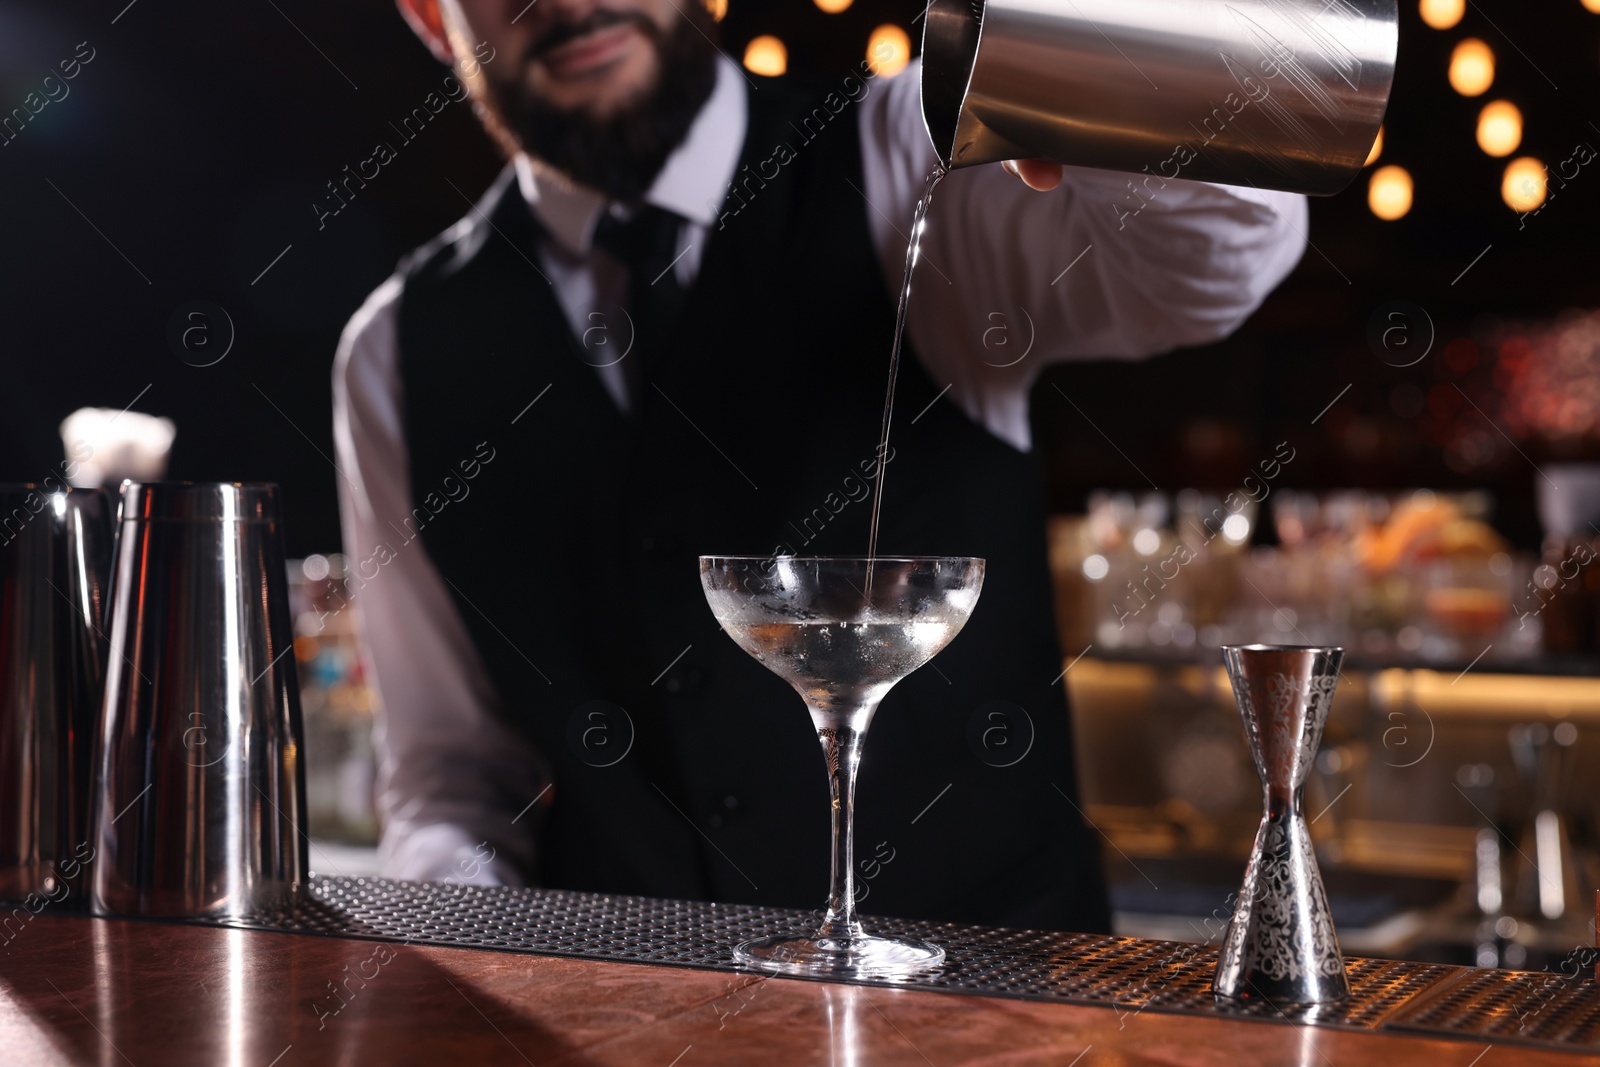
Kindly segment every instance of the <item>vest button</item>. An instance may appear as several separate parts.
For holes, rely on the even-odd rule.
[[[675,696],[688,696],[699,692],[703,686],[704,679],[702,674],[699,670],[692,667],[680,667],[672,672],[662,683],[666,692]]]
[[[705,821],[708,827],[715,829],[720,829],[735,817],[741,805],[739,798],[734,795],[730,794],[713,803],[712,808]]]

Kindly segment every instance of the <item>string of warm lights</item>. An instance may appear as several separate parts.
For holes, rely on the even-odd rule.
[[[1447,76],[1451,87],[1465,98],[1481,97],[1494,85],[1497,59],[1492,48],[1480,38],[1468,37],[1458,41],[1451,53]],[[1479,112],[1475,137],[1481,150],[1495,159],[1511,156],[1523,143],[1524,113],[1510,100],[1498,99],[1487,102]],[[1404,218],[1413,207],[1415,188],[1412,174],[1402,165],[1390,163],[1375,169],[1368,180],[1368,205],[1375,216],[1388,222]],[[1547,173],[1543,162],[1532,156],[1521,156],[1507,163],[1501,183],[1501,199],[1514,210],[1523,213],[1537,209],[1547,197]],[[865,56],[879,76],[892,77],[904,70],[911,58],[911,39],[905,29],[892,23],[879,26],[869,36]],[[787,45],[775,35],[761,35],[748,42],[743,57],[744,66],[754,74],[777,77],[788,70]],[[1455,29],[1465,16],[1466,0],[1418,0],[1420,17],[1427,26],[1440,31]],[[853,0],[812,0],[823,13],[836,14],[851,8]],[[1384,130],[1381,126],[1363,166],[1378,162],[1384,151]],[[719,22],[727,14],[729,0],[703,0]],[[1579,0],[1586,9],[1600,15],[1600,0]]]
[[[1497,58],[1488,43],[1470,36],[1459,41],[1452,50],[1447,77],[1452,88],[1465,98],[1481,97],[1494,85]],[[1522,110],[1509,100],[1499,99],[1486,103],[1477,115],[1476,140],[1481,150],[1493,158],[1505,158],[1515,153],[1523,141],[1524,121]],[[1547,167],[1535,156],[1522,156],[1508,162],[1501,181],[1501,199],[1516,212],[1525,213],[1539,208],[1548,195]],[[1369,209],[1380,219],[1395,221],[1409,212],[1413,197],[1413,181],[1408,171],[1394,164],[1374,170],[1368,183]],[[1465,15],[1466,0],[1419,0],[1419,14],[1426,25],[1440,31],[1454,29]],[[1382,128],[1365,164],[1373,164],[1383,152]],[[1600,15],[1600,0],[1579,0],[1586,10]]]
[[[902,72],[910,62],[912,42],[907,30],[895,24],[885,24],[874,29],[868,38],[865,55],[873,70],[879,77],[892,77]],[[759,35],[747,44],[743,56],[743,65],[753,73],[765,76],[778,76],[786,73],[788,62],[787,45],[775,35]],[[838,14],[851,7],[854,0],[814,0],[816,7],[826,14]],[[729,0],[703,0],[716,20],[721,21],[727,14]]]

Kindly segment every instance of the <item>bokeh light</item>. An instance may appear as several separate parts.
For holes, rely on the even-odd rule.
[[[1363,166],[1371,165],[1374,162],[1381,156],[1384,145],[1384,128],[1381,124],[1378,132]]]
[[[1588,11],[1592,13],[1600,14],[1600,0],[1581,0],[1584,8]]]
[[[778,76],[784,74],[787,68],[787,48],[779,38],[769,35],[762,35],[751,40],[746,48],[743,61],[745,67],[753,73],[766,76]]]
[[[1498,331],[1494,384],[1506,397],[1497,414],[1503,418],[1514,437],[1540,435],[1573,443],[1593,436],[1600,427],[1600,311],[1573,311],[1552,321],[1529,323],[1506,322]]]
[[[1508,156],[1517,149],[1522,140],[1523,128],[1522,114],[1516,106],[1508,101],[1500,100],[1487,104],[1480,113],[1477,129],[1477,143],[1484,152],[1494,157]]]
[[[1457,44],[1452,54],[1448,75],[1451,86],[1460,94],[1471,97],[1481,95],[1492,85],[1495,74],[1495,55],[1486,43],[1476,38],[1467,38]]]
[[[867,59],[878,76],[893,77],[905,69],[911,59],[911,41],[905,30],[895,24],[886,24],[878,27],[870,35],[867,48]]]
[[[1519,212],[1527,212],[1538,208],[1547,197],[1547,180],[1544,165],[1534,157],[1525,156],[1512,161],[1505,170],[1501,191],[1503,199],[1508,206]]]
[[[720,22],[725,18],[727,13],[729,0],[704,0],[706,8],[712,15],[715,21]]]
[[[854,0],[814,0],[817,7],[824,12],[830,14],[835,14],[840,13],[848,9],[852,4]]]
[[[1395,165],[1389,165],[1375,170],[1370,180],[1368,194],[1369,207],[1377,217],[1386,221],[1396,220],[1407,214],[1411,208],[1413,200],[1413,179],[1405,168]]]
[[[1432,28],[1442,30],[1453,28],[1461,21],[1465,10],[1465,0],[1420,0],[1419,9],[1423,21]]]

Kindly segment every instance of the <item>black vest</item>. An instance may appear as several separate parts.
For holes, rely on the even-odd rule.
[[[618,412],[593,367],[597,345],[581,346],[536,267],[538,230],[508,167],[473,214],[405,262],[400,328],[405,424],[423,544],[449,584],[499,694],[502,715],[541,751],[554,769],[553,803],[539,833],[537,881],[549,887],[809,907],[826,899],[828,804],[823,757],[800,697],[720,632],[699,587],[698,554],[863,554],[895,307],[869,236],[855,108],[833,115],[783,81],[753,91],[739,188],[703,250],[701,268],[636,419]],[[990,563],[979,607],[954,644],[885,699],[869,735],[858,786],[857,853],[863,912],[1096,932],[1109,926],[1098,851],[1077,810],[1072,744],[1053,617],[1041,466],[968,419],[911,356],[902,365],[879,548],[884,554],[983,555]],[[941,300],[939,279],[929,277],[918,293]]]

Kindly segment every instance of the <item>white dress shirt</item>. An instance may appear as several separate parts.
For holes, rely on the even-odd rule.
[[[1044,365],[1070,359],[1137,358],[1219,339],[1238,327],[1300,259],[1305,243],[1307,208],[1302,196],[1174,181],[1139,198],[1125,175],[1069,168],[1059,190],[1038,194],[995,165],[954,172],[939,185],[925,231],[908,326],[912,345],[930,376],[949,387],[943,398],[1020,451],[1029,449],[1028,392]],[[378,801],[384,874],[397,878],[519,884],[531,863],[536,828],[549,781],[542,759],[496,717],[497,696],[447,587],[419,540],[406,543],[354,597],[369,667],[380,697]],[[403,283],[397,275],[374,291],[343,332],[334,372],[335,426],[346,555],[366,559],[398,530],[412,510],[397,347],[397,318]],[[875,79],[849,106],[858,108],[864,167],[861,204],[891,292],[899,289],[911,209],[936,158],[921,115],[918,66],[890,79]],[[713,93],[646,196],[648,202],[683,216],[676,278],[691,285],[741,154],[748,119],[745,76],[722,59]],[[516,161],[520,190],[549,235],[538,250],[539,265],[578,337],[592,308],[625,303],[626,269],[592,245],[595,223],[608,205],[604,195],[572,184],[523,157]],[[620,365],[595,368],[619,407],[631,403]]]

